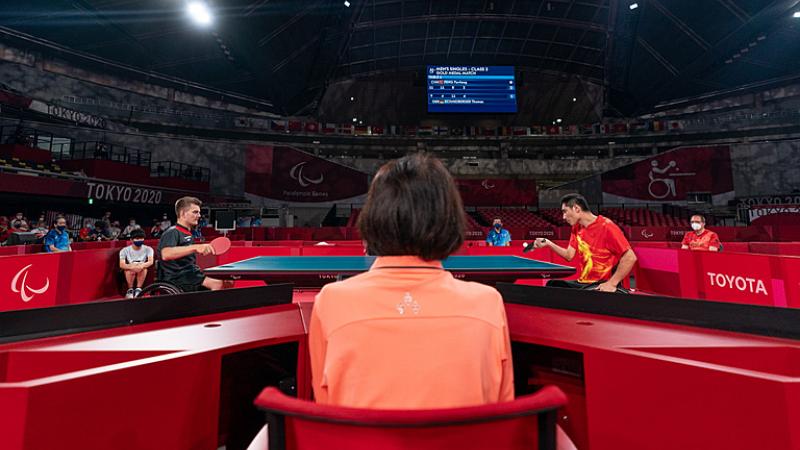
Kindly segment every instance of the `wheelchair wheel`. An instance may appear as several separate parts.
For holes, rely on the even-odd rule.
[[[141,292],[135,297],[137,298],[152,297],[156,296],[173,295],[183,293],[183,290],[178,286],[171,283],[161,281],[163,282],[155,282],[143,288]]]

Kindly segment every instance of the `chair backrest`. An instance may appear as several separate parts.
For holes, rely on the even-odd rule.
[[[555,449],[556,410],[566,404],[566,395],[555,386],[547,386],[533,394],[521,397],[509,402],[459,408],[426,410],[381,410],[335,407],[289,397],[272,387],[265,388],[255,401],[255,405],[267,413],[269,450],[308,450],[315,449],[338,450],[424,450],[443,449],[476,450],[480,449],[509,450]]]

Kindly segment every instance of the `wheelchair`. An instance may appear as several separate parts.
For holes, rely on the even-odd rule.
[[[158,281],[163,279],[163,272],[161,268],[160,261],[157,260],[154,262],[156,273],[155,281],[149,285],[144,287],[135,298],[142,298],[180,294],[184,292],[184,291],[181,287],[173,283],[165,281]]]

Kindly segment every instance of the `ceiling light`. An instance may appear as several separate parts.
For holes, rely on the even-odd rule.
[[[634,10],[638,8],[639,7],[638,3],[633,3],[629,5],[629,9],[632,10]]]
[[[358,119],[354,117],[352,120],[353,122],[357,122]]]
[[[347,0],[344,1],[344,6],[349,8],[351,5],[351,3]]]
[[[794,13],[792,17],[795,18],[800,18],[800,11],[798,11]]]
[[[577,102],[577,98],[575,97],[573,97],[572,101],[575,102]]]
[[[206,26],[211,24],[212,20],[212,16],[210,11],[208,7],[205,3],[198,1],[194,1],[187,4],[187,11],[189,15],[197,24]]]
[[[557,118],[559,119],[556,119],[556,123],[562,123],[562,119],[561,118]]]

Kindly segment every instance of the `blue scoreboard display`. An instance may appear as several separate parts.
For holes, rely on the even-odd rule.
[[[427,66],[427,86],[428,112],[434,113],[517,113],[516,90],[516,84],[513,66]]]

